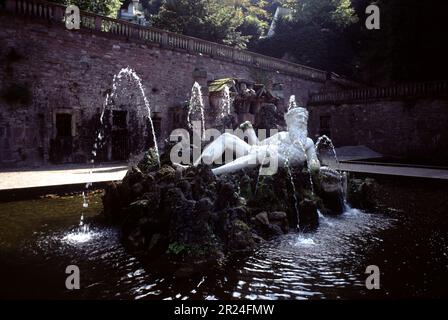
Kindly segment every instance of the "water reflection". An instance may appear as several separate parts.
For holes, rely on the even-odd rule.
[[[231,296],[235,298],[258,299],[298,299],[321,298],[340,298],[344,295],[360,295],[364,287],[364,279],[361,271],[363,259],[361,255],[366,246],[371,246],[380,239],[371,236],[373,232],[389,227],[392,221],[382,216],[366,214],[359,211],[351,209],[340,217],[324,217],[320,219],[321,225],[315,233],[309,234],[289,234],[272,243],[268,243],[246,262],[239,272],[239,280]],[[340,290],[345,288],[349,290]]]
[[[169,271],[165,275],[155,272],[171,266],[155,267],[129,253],[121,244],[119,229],[92,222],[91,218],[97,215],[93,210],[100,196],[93,197],[91,213],[87,212],[91,228],[84,230],[79,229],[79,199],[52,199],[51,206],[48,200],[31,201],[24,203],[0,204],[0,209],[11,214],[3,216],[3,223],[0,227],[0,274],[2,286],[0,297],[76,299],[248,299],[335,299],[385,297],[439,296],[445,292],[443,285],[448,273],[447,238],[443,224],[429,215],[418,217],[418,223],[408,215],[396,213],[389,215],[364,213],[358,210],[349,208],[343,215],[335,217],[320,215],[320,226],[314,233],[291,233],[269,242],[265,242],[252,256],[245,259],[230,261],[223,272],[202,274],[188,279],[176,278]],[[364,286],[366,265],[379,264],[382,274],[382,289],[377,292],[367,291]],[[68,291],[64,289],[66,266],[76,264],[81,271],[81,290]],[[74,209],[69,211],[71,201]]]
[[[305,234],[292,233],[266,243],[251,257],[244,261],[231,261],[223,274],[209,274],[187,279],[177,279],[173,276],[159,276],[149,267],[124,249],[119,240],[120,234],[116,229],[105,227],[93,227],[85,234],[76,229],[67,233],[61,232],[42,236],[38,243],[38,253],[51,260],[56,257],[62,262],[78,265],[83,272],[83,282],[87,284],[83,297],[100,298],[163,299],[294,299],[358,297],[363,290],[364,282],[363,271],[358,268],[363,261],[362,251],[367,247],[382,241],[373,235],[379,230],[389,227],[393,221],[381,215],[373,215],[351,209],[340,217],[320,217],[321,224],[316,232]]]

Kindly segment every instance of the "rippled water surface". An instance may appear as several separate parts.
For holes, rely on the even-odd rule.
[[[402,214],[370,214],[352,208],[339,217],[320,217],[320,226],[316,232],[304,234],[292,233],[266,243],[252,256],[244,260],[230,262],[222,274],[205,274],[189,279],[177,279],[171,276],[158,276],[149,266],[127,252],[120,243],[118,230],[92,222],[88,234],[79,234],[76,227],[79,219],[80,198],[45,199],[0,204],[0,214],[4,222],[0,227],[0,269],[2,285],[0,298],[70,298],[184,299],[332,299],[430,296],[443,296],[446,292],[439,282],[447,280],[447,234],[433,234],[432,240],[411,221],[405,220]],[[382,289],[374,291],[365,289],[365,267],[372,264],[378,265],[382,273]],[[81,290],[69,291],[65,290],[65,267],[72,264],[78,265],[81,275]],[[95,216],[100,210],[100,197],[95,195],[88,216]]]

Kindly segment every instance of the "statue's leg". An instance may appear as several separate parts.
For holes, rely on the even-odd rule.
[[[235,151],[237,158],[248,154],[251,146],[241,139],[236,136],[229,133],[225,133],[221,135],[207,146],[199,158],[195,161],[194,165],[197,166],[200,162],[202,160],[207,163],[210,164],[221,157],[223,153],[227,150],[231,152]]]
[[[214,169],[212,169],[213,173],[217,175],[224,173],[229,173],[234,172],[240,170],[244,168],[249,168],[256,167],[258,164],[258,157],[256,153],[253,153],[240,157],[235,160],[231,162]]]

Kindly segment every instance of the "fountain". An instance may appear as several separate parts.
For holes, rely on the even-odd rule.
[[[314,193],[314,186],[312,176],[312,169],[310,166],[310,161],[313,159],[308,160],[308,156],[305,149],[303,143],[299,140],[297,141],[305,156],[307,165],[308,166],[309,180],[311,188],[311,192]],[[288,111],[292,109],[297,108],[297,105],[295,95],[291,95],[289,100]]]
[[[315,152],[314,143],[310,138],[307,138],[307,128],[308,110],[298,107],[289,110],[285,115],[288,131],[280,132],[266,139],[259,141],[251,125],[246,127],[251,138],[249,144],[236,135],[231,134],[226,132],[220,136],[207,146],[201,156],[195,161],[194,165],[198,165],[202,160],[206,160],[206,163],[212,163],[218,159],[227,151],[235,151],[237,155],[237,159],[212,170],[216,174],[231,173],[245,168],[256,167],[264,160],[268,159],[269,163],[277,169],[278,166],[285,166],[287,158],[292,165],[301,165],[308,159],[309,166],[310,170],[314,171],[319,170],[320,165]]]
[[[127,79],[128,81],[133,82],[137,85],[140,94],[143,99],[146,115],[138,114],[141,117],[147,117],[150,127],[152,135],[155,155],[157,161],[160,167],[160,158],[158,145],[153,123],[151,116],[152,112],[149,102],[146,96],[145,91],[141,79],[133,69],[127,67],[122,69],[113,77],[112,88],[112,92],[107,94],[102,106],[100,117],[100,127],[94,143],[91,155],[92,155],[91,161],[92,165],[90,172],[92,175],[97,155],[98,149],[105,146],[105,138],[104,129],[110,122],[112,114],[110,112],[107,124],[105,121],[106,110],[114,103],[114,100],[117,96],[118,85],[123,79]],[[86,184],[86,190],[93,184],[90,182]],[[138,153],[137,157],[141,157],[141,149]],[[141,111],[137,108],[137,112]]]
[[[148,119],[150,126],[153,139],[153,143],[158,162],[160,165],[160,158],[157,141],[157,136],[156,138],[153,122],[151,116],[152,113],[150,105],[145,93],[145,91],[142,84],[141,79],[133,69],[128,67],[120,70],[118,74],[114,76],[113,83],[113,88],[112,92],[110,96],[110,100],[114,99],[117,93],[117,83],[125,76],[130,81],[134,81],[137,85],[142,98],[143,98],[144,104],[146,111],[146,115]],[[103,121],[104,113],[108,104],[108,97],[106,97],[106,102],[102,111],[100,119],[103,125]]]
[[[221,101],[221,111],[220,115],[221,119],[231,114],[231,108],[232,102],[230,94],[230,90],[228,85],[225,85],[223,91],[223,98]]]
[[[324,135],[321,135],[317,140],[315,145],[315,149],[321,162],[323,162],[327,165],[337,170],[339,170],[340,167],[338,158],[332,141],[328,136]],[[325,148],[329,148],[330,155],[325,155]],[[328,154],[328,149],[326,153]]]
[[[108,220],[121,226],[123,243],[132,251],[143,252],[149,257],[168,259],[177,269],[176,274],[188,275],[193,272],[198,272],[203,268],[220,268],[229,255],[252,253],[260,239],[268,239],[287,233],[291,226],[302,234],[317,227],[320,213],[342,213],[336,201],[340,199],[340,175],[327,167],[321,167],[313,142],[309,137],[307,128],[308,110],[298,106],[294,94],[289,98],[289,106],[284,118],[288,129],[260,140],[250,122],[243,123],[240,128],[249,138],[247,143],[235,134],[225,132],[207,145],[198,159],[190,166],[173,163],[170,158],[171,148],[167,145],[160,156],[156,147],[154,154],[147,153],[137,166],[132,167],[121,182],[108,184],[103,199],[104,213]],[[192,87],[187,119],[188,128],[197,131],[196,122],[201,124],[201,140],[205,139],[205,125],[204,104],[200,86],[196,81]],[[104,125],[105,111],[109,103],[117,94],[117,82],[124,76],[137,83],[143,96],[144,92],[140,79],[131,69],[123,69],[114,79],[112,94],[106,97],[100,121]],[[225,87],[219,113],[221,121],[231,113],[230,89]],[[230,150],[237,158],[219,166],[212,164]],[[104,134],[100,131],[92,155],[94,160],[97,148],[102,142]],[[150,110],[145,96],[144,101],[149,116]],[[324,142],[323,137],[315,146],[320,147]],[[83,215],[79,226],[84,228]],[[84,205],[89,206],[84,196]],[[264,180],[261,186],[260,175]]]
[[[62,239],[63,242],[66,242],[70,244],[80,244],[85,243],[93,239],[95,235],[95,233],[91,232],[88,227],[88,225],[81,224],[83,223],[83,216],[82,216],[79,227],[76,229],[66,234]]]
[[[296,195],[297,192],[293,177],[291,170],[291,168],[289,164],[289,160],[287,158],[285,165],[287,169],[289,179],[291,183],[293,192],[294,204],[297,217],[297,230],[300,230],[300,216],[298,203],[297,194]]]
[[[333,211],[341,212],[346,211],[349,207],[347,203],[347,177],[346,173],[340,171],[340,165],[334,145],[331,139],[327,135],[323,135],[318,138],[315,145],[316,153],[321,163],[325,164],[324,171],[327,178],[326,182],[320,184],[321,189],[326,189],[324,197],[328,197],[327,201],[332,203]]]
[[[150,257],[165,259],[178,268],[176,274],[188,275],[194,272],[200,272],[201,268],[219,268],[228,255],[245,254],[254,250],[261,239],[270,239],[288,232],[290,228],[299,229],[302,234],[317,227],[319,219],[319,212],[339,214],[339,208],[332,203],[339,195],[339,182],[326,167],[321,167],[314,148],[314,143],[307,135],[308,110],[297,106],[295,98],[291,97],[289,110],[285,116],[288,131],[284,131],[260,141],[250,123],[246,122],[241,128],[249,135],[249,143],[232,134],[226,132],[209,144],[196,162],[188,167],[172,163],[168,156],[171,150],[167,148],[162,152],[160,167],[142,164],[129,170],[122,182],[110,184],[106,189],[103,199],[104,213],[109,220],[121,226],[125,246],[136,252],[143,252]],[[193,86],[188,120],[190,125],[194,117],[200,117],[203,122],[203,107],[199,84]],[[200,162],[212,163],[223,155],[226,149],[237,153],[237,159],[221,166],[204,165]],[[265,172],[263,164],[270,164]],[[305,161],[309,170],[303,170]],[[312,171],[314,181],[309,180]],[[263,184],[259,181],[263,172]],[[255,192],[250,191],[255,187]]]
[[[232,116],[232,103],[233,103],[230,92],[230,89],[228,85],[225,85],[223,90],[222,91],[222,98],[220,102],[219,124],[222,128],[222,133],[227,128],[231,127],[232,123],[231,114]]]
[[[160,158],[158,145],[153,123],[151,116],[151,109],[143,87],[141,79],[133,69],[128,67],[126,68],[122,68],[113,78],[111,95],[107,94],[103,104],[100,116],[100,128],[95,140],[91,154],[91,158],[90,162],[92,166],[89,171],[89,175],[92,176],[95,165],[95,160],[97,156],[98,148],[104,147],[105,143],[104,144],[105,135],[103,134],[105,125],[105,113],[108,108],[113,102],[117,95],[118,84],[124,79],[136,83],[139,91],[142,97],[153,137],[154,151],[158,165],[160,166]],[[78,239],[87,241],[90,239],[89,235],[89,226],[84,221],[84,213],[82,213],[80,219],[79,230],[75,233],[74,240]],[[84,209],[89,207],[87,192],[92,185],[91,181],[85,184],[85,190],[82,194],[83,200],[83,207]],[[108,117],[111,117],[111,112]],[[138,155],[139,159],[142,156]]]
[[[297,105],[295,95],[291,95],[289,99],[288,110],[288,111],[292,109],[297,108]]]
[[[305,160],[308,166],[309,178],[310,183],[312,192],[314,191],[312,178],[311,174],[310,161],[308,161],[308,155],[306,150],[301,140],[297,139],[296,141],[295,139],[296,144],[300,149],[305,157]],[[295,109],[297,106],[295,95],[291,95],[289,101],[288,111]],[[258,187],[259,180],[259,176],[260,176],[264,167],[263,166],[266,160],[266,153],[263,157],[262,163],[260,166],[259,174],[257,178],[257,180],[255,192],[257,191]],[[285,159],[285,166],[288,170],[289,176],[290,174],[290,169],[289,160],[288,160],[291,156],[289,151],[287,151]],[[297,215],[299,215],[298,211],[298,207],[297,200],[295,204]],[[293,184],[293,188],[295,191],[295,187],[293,179],[290,179],[292,184]],[[265,139],[268,141],[268,149],[270,146],[271,142],[269,139]],[[310,152],[312,156],[312,151],[310,151]]]
[[[110,105],[113,105],[113,102],[117,95],[118,84],[124,79],[125,79],[136,84],[138,88],[140,94],[143,99],[145,110],[146,115],[138,114],[138,116],[143,117],[147,117],[150,127],[152,135],[155,155],[156,155],[158,163],[160,167],[160,158],[158,145],[153,122],[151,117],[152,111],[143,86],[141,79],[138,75],[133,69],[127,67],[121,69],[113,78],[112,86],[112,90],[111,95],[107,94],[105,100],[103,104],[102,109],[100,116],[100,124],[101,126],[93,147],[92,154],[92,158],[91,163],[94,164],[97,153],[97,148],[104,146],[105,135],[103,134],[104,128],[106,124],[104,119],[106,111]],[[113,116],[109,112],[109,117]],[[141,111],[137,108],[137,112]],[[110,124],[110,118],[109,121]]]
[[[77,244],[84,243],[89,241],[93,238],[95,234],[91,232],[89,224],[85,223],[84,218],[84,210],[88,208],[89,204],[88,203],[88,199],[85,192],[82,192],[83,204],[83,209],[81,214],[80,221],[78,227],[74,229],[70,232],[65,235],[61,240],[70,244]]]
[[[199,120],[201,121],[201,139],[205,139],[205,123],[204,108],[204,104],[202,96],[201,87],[198,82],[194,82],[194,84],[191,90],[191,95],[189,104],[188,109],[187,120],[189,128],[193,130],[193,122]]]

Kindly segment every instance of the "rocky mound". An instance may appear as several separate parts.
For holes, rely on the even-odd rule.
[[[169,164],[169,160],[162,157],[162,166],[155,165],[152,157],[148,156],[137,166],[130,169],[121,183],[111,183],[107,186],[103,199],[104,213],[110,221],[120,226],[122,231],[122,240],[126,247],[150,259],[165,259],[178,266],[177,275],[188,275],[195,271],[200,272],[201,267],[212,268],[222,267],[228,257],[235,255],[246,255],[254,250],[260,242],[270,239],[296,229],[298,222],[301,230],[314,230],[318,225],[318,208],[321,212],[337,214],[342,212],[342,183],[333,172],[323,170],[311,179],[308,170],[302,167],[291,168],[290,175],[286,169],[282,168],[273,176],[258,176],[258,169],[246,170],[233,174],[215,176],[209,166],[191,167],[184,171],[180,171]]]

